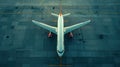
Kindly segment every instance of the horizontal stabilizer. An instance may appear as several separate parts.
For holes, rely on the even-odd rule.
[[[52,13],[50,14],[57,17],[58,17],[58,14]]]
[[[63,15],[64,17],[67,16],[68,16],[72,13],[68,13]]]

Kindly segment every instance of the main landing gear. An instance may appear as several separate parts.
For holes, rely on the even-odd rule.
[[[52,37],[52,33],[50,31],[48,34],[49,39],[50,38]]]
[[[69,34],[70,39],[71,38],[73,38],[73,33],[71,31]]]

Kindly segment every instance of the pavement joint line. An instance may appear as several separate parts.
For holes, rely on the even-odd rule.
[[[103,15],[107,15],[105,14],[110,15],[116,15],[120,14],[120,13],[114,12],[109,13],[105,12],[106,13],[101,14],[103,13],[97,13],[101,15],[102,14]],[[19,13],[0,13],[1,14],[37,14],[37,15],[41,13],[23,13],[17,12]],[[94,14],[93,12],[92,14],[88,14],[90,15]]]
[[[68,66],[66,67],[71,66],[73,65],[69,64],[50,64],[47,66],[58,66],[62,67],[63,66]]]

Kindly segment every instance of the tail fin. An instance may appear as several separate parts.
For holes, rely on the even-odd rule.
[[[62,0],[60,0],[60,7],[59,5],[60,10],[60,14],[62,14]]]
[[[62,15],[62,11],[61,0],[60,1],[60,7],[59,5],[60,9],[60,13],[58,14]],[[63,14],[64,17],[70,15],[72,13],[66,13],[68,14]],[[57,17],[60,15],[53,13],[50,14]]]

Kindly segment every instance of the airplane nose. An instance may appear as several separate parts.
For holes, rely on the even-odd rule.
[[[61,51],[57,50],[58,56],[61,57],[63,56],[64,52],[64,50]]]
[[[58,53],[59,57],[62,57],[63,53],[61,54],[62,53]]]

